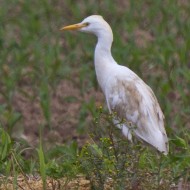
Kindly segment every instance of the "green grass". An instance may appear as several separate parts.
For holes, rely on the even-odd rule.
[[[190,127],[189,123],[190,109],[190,52],[190,4],[182,1],[172,0],[163,1],[159,0],[153,2],[147,1],[112,1],[108,0],[102,1],[68,1],[54,0],[30,1],[11,0],[9,1],[1,1],[0,12],[0,131],[0,173],[6,177],[37,173],[41,174],[45,182],[47,176],[59,179],[66,176],[66,183],[80,174],[93,176],[90,180],[92,188],[101,190],[102,184],[107,184],[108,176],[115,181],[111,183],[117,190],[125,187],[132,188],[135,182],[139,182],[144,189],[169,189],[172,184],[178,184],[180,178],[184,179],[184,183],[189,181],[190,169]],[[114,38],[112,53],[117,62],[127,66],[138,74],[154,91],[164,112],[166,128],[170,141],[170,153],[168,157],[164,157],[138,143],[131,145],[120,135],[118,129],[112,129],[107,113],[99,113],[100,110],[96,108],[96,101],[93,93],[87,102],[85,98],[90,89],[99,91],[95,75],[93,63],[93,52],[96,41],[95,37],[77,32],[60,32],[59,29],[64,25],[75,23],[92,14],[100,14],[109,22],[113,30]],[[54,95],[61,81],[70,81],[80,93],[71,97],[66,97],[62,106],[68,106],[64,102],[80,104],[81,110],[69,119],[78,119],[75,127],[79,133],[88,134],[93,140],[89,143],[79,148],[75,142],[42,148],[42,144],[33,147],[19,137],[15,140],[15,132],[22,131],[25,127],[22,113],[15,103],[18,93],[32,103],[38,100],[39,108],[42,112],[43,121],[40,125],[42,132],[57,128],[53,124],[53,112],[52,105]],[[22,155],[30,147],[34,153],[27,159]],[[99,123],[87,120],[89,115],[93,116]],[[16,190],[17,184],[16,177],[13,183]],[[63,117],[60,112],[59,118]],[[4,184],[8,183],[5,178]],[[94,127],[93,131],[89,130]]]

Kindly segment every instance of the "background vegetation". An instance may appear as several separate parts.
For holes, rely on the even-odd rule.
[[[188,184],[190,173],[190,65],[190,3],[184,0],[130,1],[121,0],[115,1],[106,0],[102,1],[45,0],[37,1],[10,0],[6,1],[0,0],[0,116],[0,184],[0,189],[10,189],[9,183],[11,179],[11,189],[34,189],[28,181],[29,178],[40,175],[42,180],[44,189],[70,189],[79,188],[80,181],[70,188],[69,183],[75,179],[87,177],[88,182],[85,188],[94,189],[189,189]],[[170,155],[165,157],[137,142],[133,145],[128,143],[119,132],[111,123],[110,118],[105,109],[100,108],[104,105],[104,99],[96,81],[93,63],[93,52],[96,41],[95,37],[77,32],[68,32],[62,33],[58,30],[64,25],[75,23],[92,14],[100,14],[109,22],[113,30],[114,38],[112,53],[118,63],[127,66],[138,74],[154,91],[165,115],[165,125],[170,141]],[[23,176],[26,187],[20,185],[19,176]]]

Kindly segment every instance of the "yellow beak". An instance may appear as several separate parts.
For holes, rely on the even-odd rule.
[[[77,30],[87,26],[89,24],[85,23],[78,23],[80,24],[75,24],[63,27],[60,29],[61,31],[64,30]]]

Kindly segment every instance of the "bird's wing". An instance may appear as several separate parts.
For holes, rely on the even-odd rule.
[[[107,82],[105,93],[106,98],[108,106],[110,112],[116,112],[117,116],[121,119],[126,120],[136,126],[134,129],[134,134],[150,144],[154,146],[159,150],[163,152],[168,152],[167,137],[164,126],[164,116],[162,112],[155,96],[151,88],[146,85],[138,76],[134,74],[132,78],[131,77],[117,76],[111,77]]]

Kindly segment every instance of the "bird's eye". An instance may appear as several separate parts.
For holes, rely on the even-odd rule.
[[[85,25],[88,26],[91,24],[88,22],[86,22]]]

